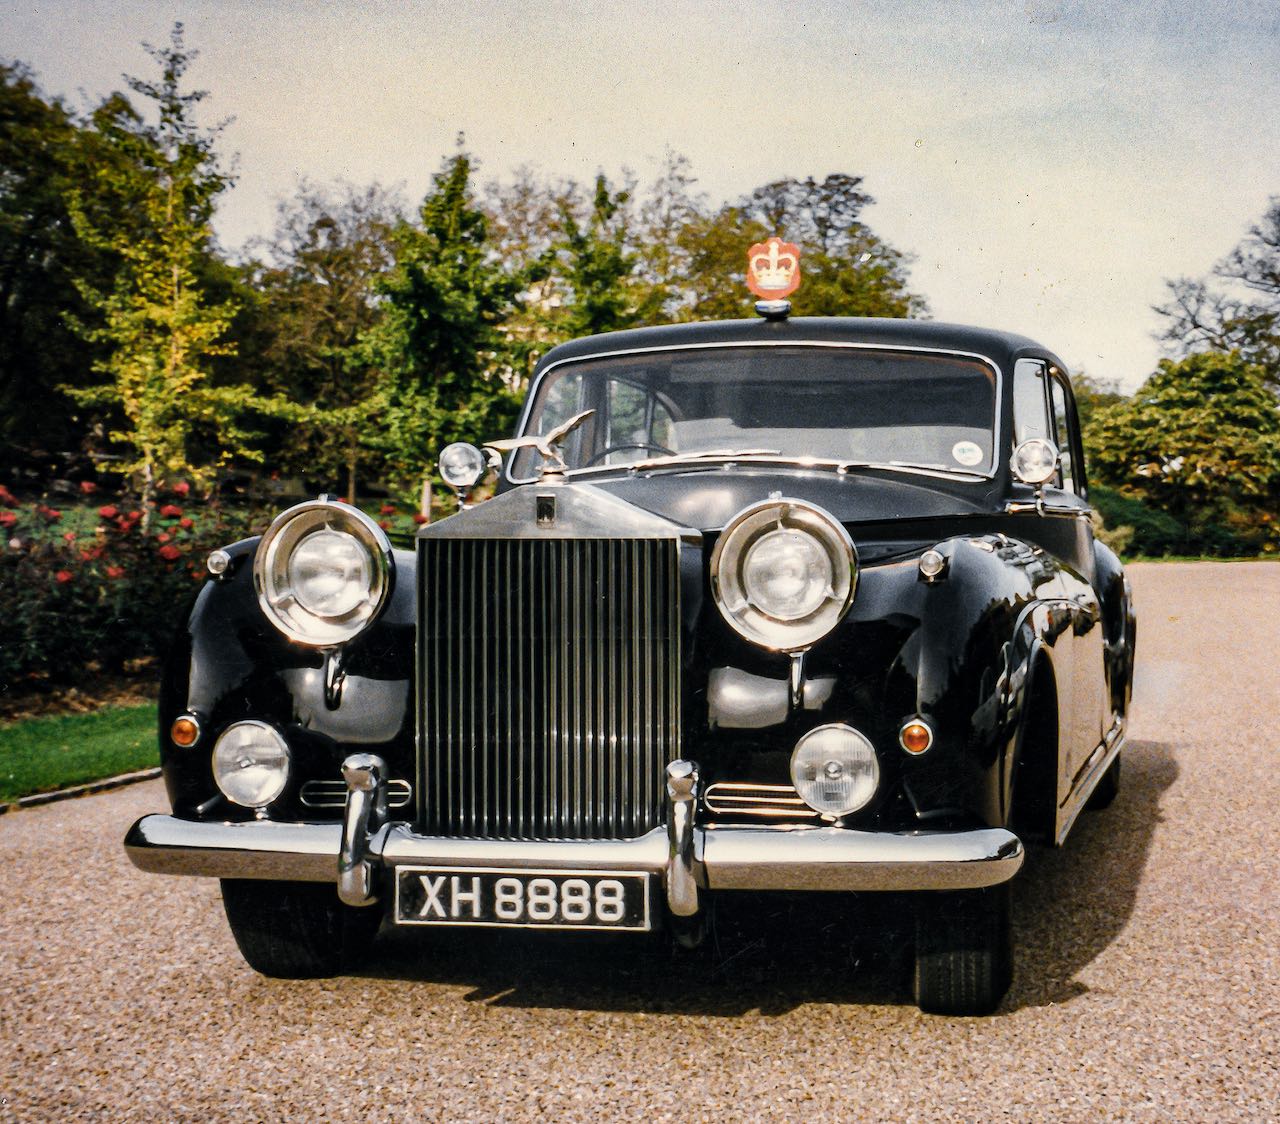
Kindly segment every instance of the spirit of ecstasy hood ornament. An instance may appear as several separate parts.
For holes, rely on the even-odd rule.
[[[561,475],[567,468],[560,446],[566,437],[596,411],[589,409],[576,415],[543,435],[527,435],[522,437],[484,442],[485,448],[501,452],[510,452],[525,448],[533,448],[544,460],[542,475]]]

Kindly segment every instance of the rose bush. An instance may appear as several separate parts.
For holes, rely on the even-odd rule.
[[[0,691],[19,690],[35,681],[78,686],[102,672],[117,673],[130,661],[162,654],[205,573],[208,551],[261,529],[265,522],[251,513],[212,505],[188,503],[190,489],[181,484],[155,502],[149,522],[141,509],[118,499],[95,508],[65,512],[40,501],[24,503],[0,483],[0,605],[4,606],[5,626],[0,632]]]

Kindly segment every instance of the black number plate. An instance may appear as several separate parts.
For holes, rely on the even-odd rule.
[[[438,867],[398,867],[396,874],[395,922],[399,924],[538,927],[543,928],[604,929],[647,931],[651,929],[651,876],[642,872],[590,872],[584,871]]]

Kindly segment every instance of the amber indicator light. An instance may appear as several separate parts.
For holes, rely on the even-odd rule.
[[[172,723],[170,734],[172,742],[179,747],[186,748],[192,746],[198,740],[200,731],[199,726],[195,719],[189,716],[181,716]]]
[[[931,747],[933,739],[933,733],[927,724],[919,721],[913,721],[906,724],[900,732],[900,743],[907,752],[914,755],[922,754]]]

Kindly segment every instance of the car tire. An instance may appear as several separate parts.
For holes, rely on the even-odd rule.
[[[1100,810],[1109,807],[1118,794],[1120,786],[1121,760],[1121,755],[1117,754],[1105,773],[1096,786],[1085,805],[1087,810]]]
[[[279,978],[314,978],[332,976],[358,962],[369,949],[381,920],[381,910],[373,907],[357,909],[340,902],[334,884],[222,879],[221,884],[224,910],[233,935],[246,963],[265,976]]]
[[[945,1015],[987,1015],[995,1011],[1008,989],[1012,975],[1012,958],[1009,885],[1003,884],[989,889],[921,895],[917,904],[914,994],[917,1005],[926,1013]]]

